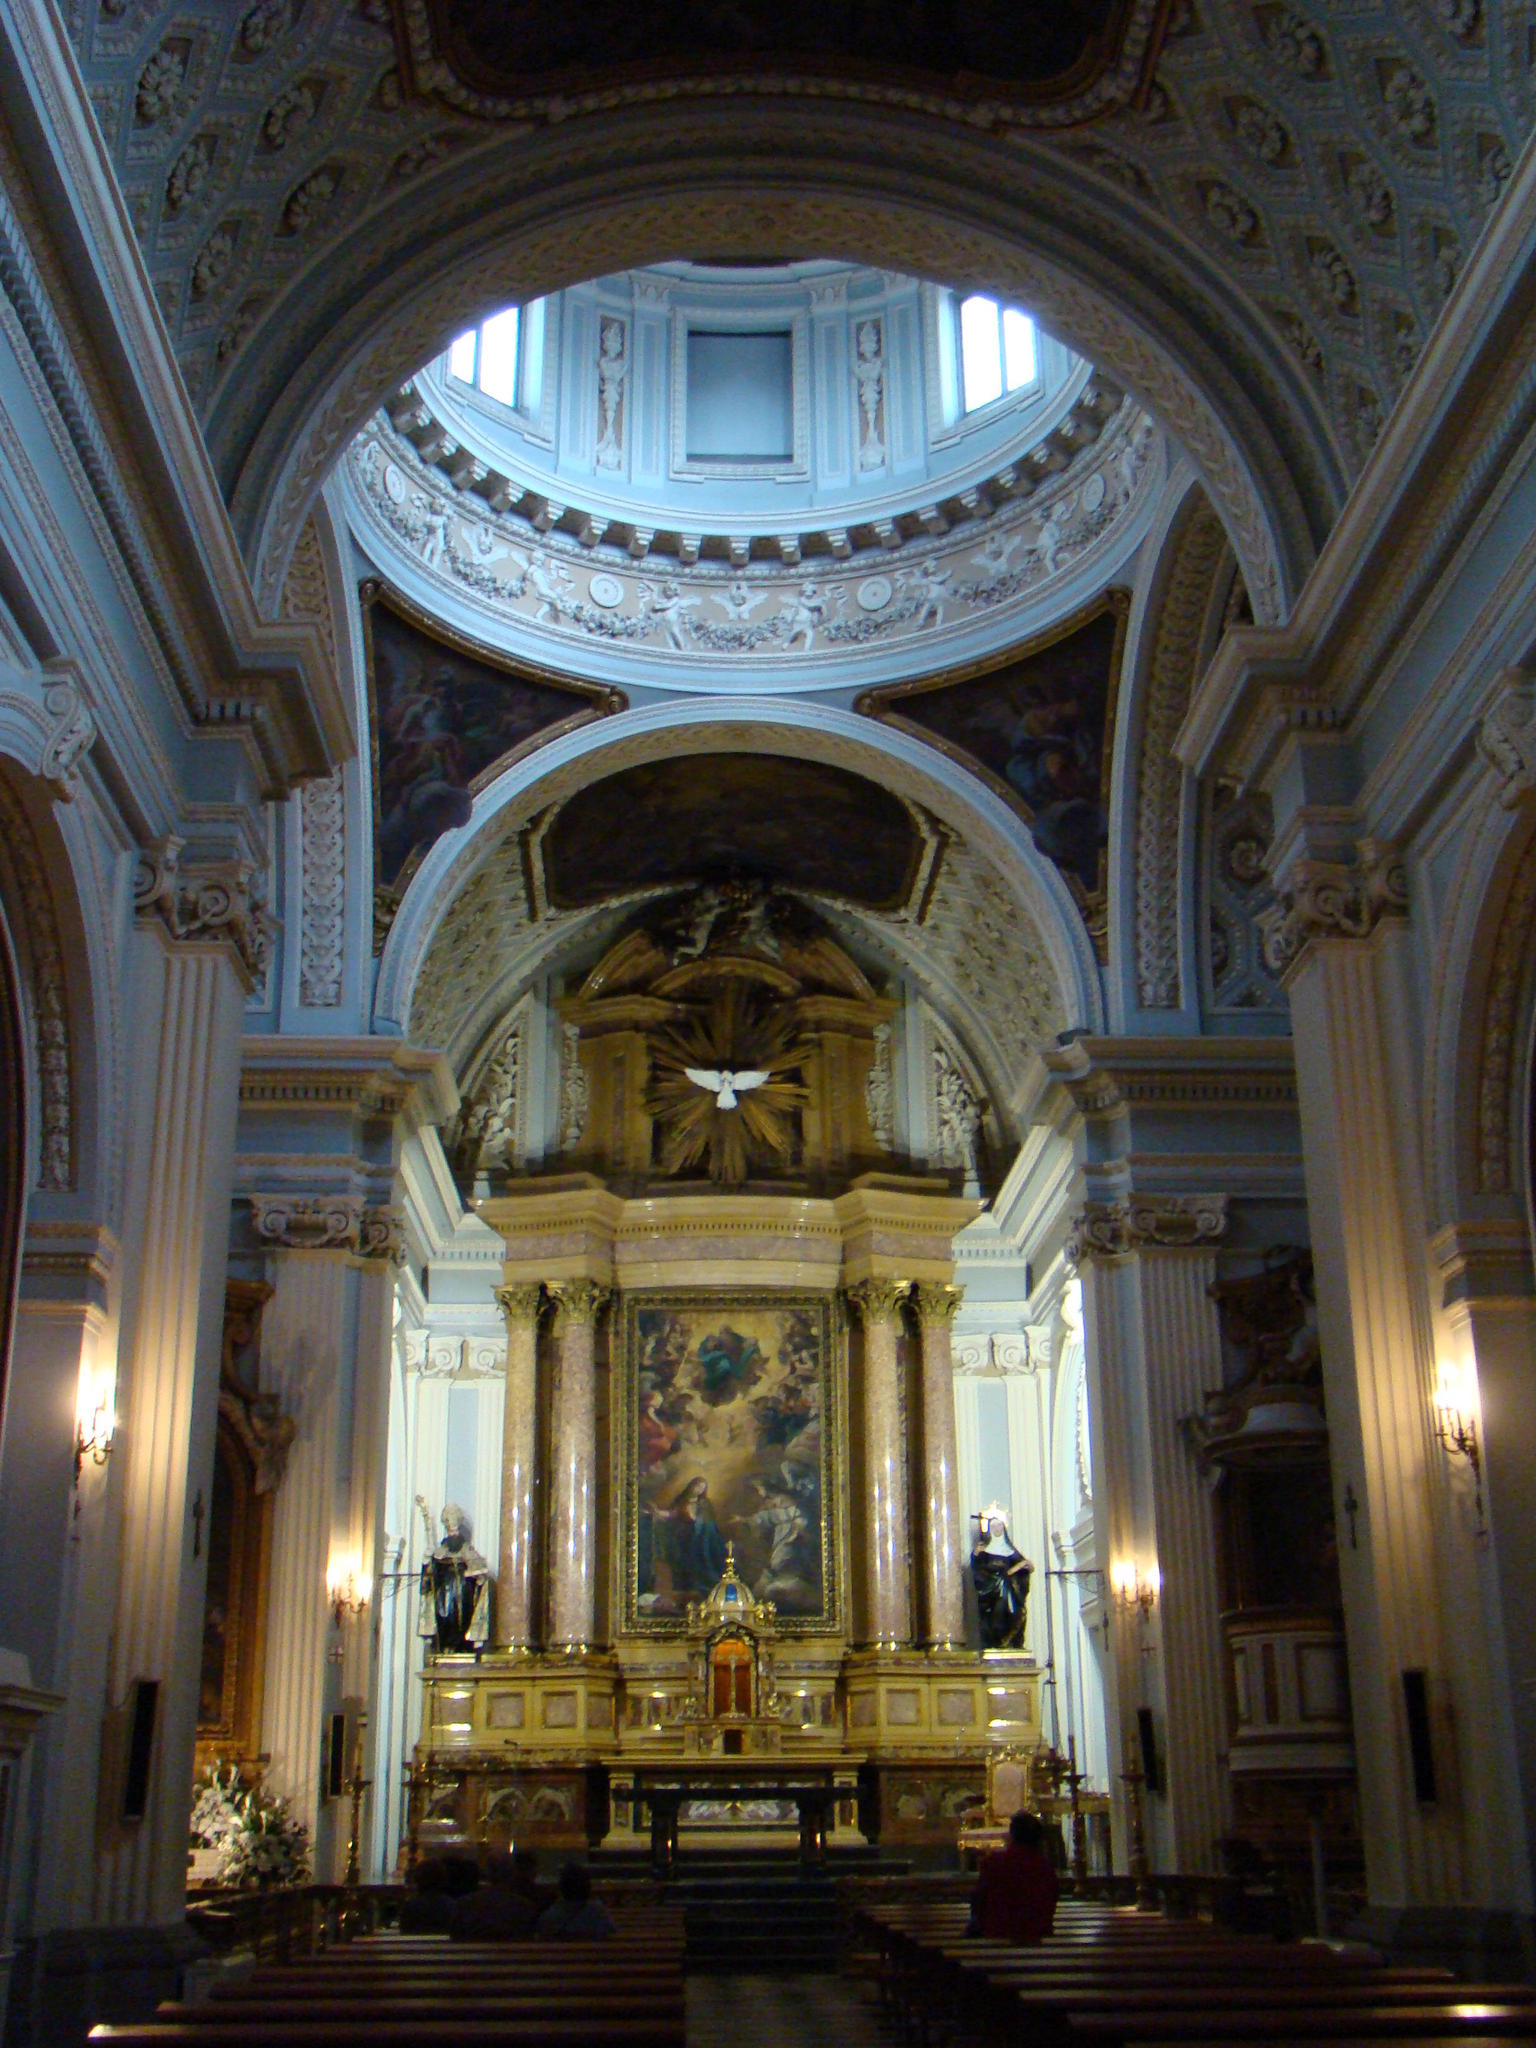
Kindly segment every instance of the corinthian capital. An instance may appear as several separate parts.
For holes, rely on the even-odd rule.
[[[265,881],[252,863],[233,859],[183,865],[183,839],[169,833],[140,850],[133,881],[135,911],[140,920],[160,922],[177,942],[223,942],[232,948],[247,986],[254,986],[266,969],[276,924],[264,906]]]
[[[1262,918],[1265,955],[1271,970],[1283,978],[1290,975],[1313,942],[1322,939],[1366,939],[1385,916],[1407,914],[1406,868],[1395,846],[1364,839],[1356,863],[1303,859],[1296,862],[1277,891],[1277,905]]]
[[[276,1249],[357,1251],[363,1212],[361,1196],[297,1196],[282,1194],[253,1194],[250,1198],[254,1230],[262,1242]]]
[[[510,1329],[516,1325],[529,1326],[536,1322],[542,1303],[544,1290],[541,1283],[536,1281],[510,1284],[497,1288],[495,1297]]]
[[[910,1289],[909,1281],[882,1277],[871,1277],[848,1287],[846,1293],[849,1303],[856,1309],[866,1329],[895,1323],[899,1319],[900,1308]]]
[[[915,1286],[914,1293],[920,1321],[923,1325],[952,1326],[963,1299],[964,1289],[955,1284],[923,1282]]]
[[[1087,1201],[1074,1221],[1066,1247],[1067,1258],[1077,1265],[1089,1258],[1123,1258],[1145,1250],[1184,1250],[1205,1248],[1222,1240],[1227,1228],[1227,1197],[1223,1195],[1137,1195],[1109,1202]]]
[[[590,1278],[549,1282],[547,1290],[556,1307],[556,1331],[558,1336],[571,1326],[592,1325],[609,1297],[609,1289]]]

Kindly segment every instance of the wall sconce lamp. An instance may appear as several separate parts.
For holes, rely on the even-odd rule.
[[[367,1606],[372,1589],[370,1580],[364,1575],[360,1577],[355,1566],[336,1564],[328,1573],[328,1595],[337,1631],[341,1631],[345,1624],[360,1618]]]
[[[1134,1560],[1121,1560],[1111,1564],[1109,1575],[1111,1591],[1117,1604],[1128,1613],[1139,1608],[1144,1625],[1148,1620],[1160,1594],[1161,1576],[1157,1565],[1149,1566],[1144,1574]]]
[[[113,1447],[115,1422],[110,1399],[103,1395],[88,1412],[77,1416],[74,1462],[75,1485],[78,1492],[83,1467],[87,1458],[98,1467],[105,1465]]]
[[[1442,1363],[1439,1369],[1434,1399],[1436,1435],[1449,1454],[1465,1460],[1473,1474],[1477,1533],[1481,1539],[1486,1532],[1481,1486],[1481,1453],[1475,1405],[1465,1374],[1455,1366]]]

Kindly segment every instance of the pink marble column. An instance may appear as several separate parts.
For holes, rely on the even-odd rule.
[[[540,1282],[505,1285],[496,1295],[506,1321],[508,1344],[505,1380],[499,1546],[495,1641],[497,1648],[522,1649],[533,1647],[535,1622],[533,1572],[536,1441],[536,1355],[538,1319],[542,1295]]]
[[[595,1624],[596,1540],[595,1378],[594,1351],[595,1323],[609,1291],[594,1281],[583,1279],[551,1283],[548,1290],[555,1304],[555,1364],[551,1427],[550,1517],[547,1571],[549,1644],[554,1648],[577,1650],[591,1645]]]
[[[873,1277],[848,1289],[848,1298],[861,1317],[864,1335],[863,1411],[866,1488],[865,1571],[866,1575],[865,1636],[874,1645],[894,1647],[910,1643],[912,1633],[907,1476],[903,1403],[899,1372],[900,1306],[910,1283]]]
[[[952,1345],[952,1325],[963,1295],[959,1287],[942,1283],[920,1283],[915,1290],[921,1337],[921,1467],[923,1610],[926,1644],[939,1649],[962,1641],[964,1630]]]

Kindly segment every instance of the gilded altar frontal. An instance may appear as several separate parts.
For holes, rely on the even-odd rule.
[[[827,1297],[718,1293],[626,1296],[623,1304],[621,1369],[624,1389],[625,1553],[624,1626],[635,1631],[677,1633],[691,1603],[705,1599],[722,1575],[729,1543],[740,1578],[758,1600],[773,1602],[784,1633],[835,1630],[841,1622],[834,1472],[836,1417],[834,1316]]]

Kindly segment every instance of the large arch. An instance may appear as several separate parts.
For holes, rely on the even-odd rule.
[[[1186,448],[1233,541],[1261,623],[1283,619],[1343,497],[1346,474],[1319,404],[1295,358],[1203,252],[1130,198],[1085,178],[1046,149],[869,108],[809,109],[772,101],[683,107],[664,101],[532,134],[502,135],[384,205],[267,309],[212,404],[206,432],[263,607],[271,612],[308,505],[347,442],[388,391],[445,343],[457,325],[505,299],[534,296],[606,271],[721,249],[746,256],[823,255],[941,276],[1025,300],[1056,333],[1126,385]]]
[[[898,731],[843,711],[778,700],[728,699],[628,712],[578,729],[512,768],[478,796],[469,823],[437,840],[411,882],[383,949],[375,999],[374,1029],[411,1029],[418,985],[428,967],[435,935],[473,880],[514,838],[519,825],[579,786],[618,769],[671,755],[723,751],[759,751],[834,763],[908,794],[996,872],[1009,898],[1039,935],[1061,1025],[1092,1032],[1105,1028],[1101,977],[1088,932],[1057,869],[1037,852],[1023,822],[1006,804],[931,748]],[[1030,1049],[1021,1038],[1013,1060],[999,1060],[994,1078],[1016,1100]],[[919,955],[924,935],[915,923],[909,934],[896,930],[887,940],[894,954]]]

